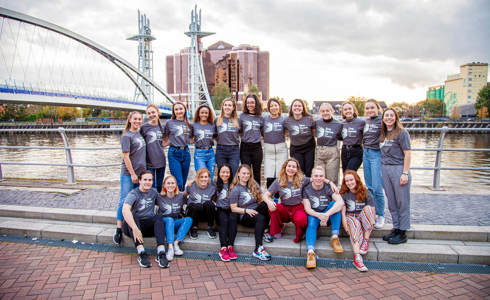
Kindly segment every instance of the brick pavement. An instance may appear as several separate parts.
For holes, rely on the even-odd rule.
[[[22,298],[27,299],[65,298],[75,299],[111,298],[116,299],[202,299],[339,299],[343,298],[354,299],[482,299],[490,297],[490,275],[472,274],[444,274],[384,271],[370,271],[364,274],[352,269],[333,269],[321,268],[308,272],[304,267],[251,265],[242,263],[225,263],[217,261],[176,258],[169,269],[159,269],[154,261],[151,269],[141,269],[136,263],[136,255],[14,243],[3,242],[0,245],[0,299]]]

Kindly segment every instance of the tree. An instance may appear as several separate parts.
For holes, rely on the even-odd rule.
[[[366,98],[364,97],[357,97],[351,96],[346,100],[353,103],[357,109],[359,114],[359,116],[363,116],[365,111],[365,106]]]
[[[478,112],[478,114],[482,119],[487,117],[488,113],[490,109],[490,86],[487,85],[481,89],[478,94],[477,99],[477,100],[474,107]]]
[[[254,84],[253,85],[252,84],[248,90],[248,94],[254,94],[258,96],[259,96],[260,92],[261,92],[259,88]]]
[[[453,108],[450,114],[450,119],[455,120],[457,120],[461,118],[461,115],[460,110],[457,106]]]
[[[217,110],[221,109],[221,106],[222,102],[225,98],[232,97],[232,94],[227,84],[223,82],[220,82],[214,86],[212,90],[213,97],[212,97],[214,109],[218,109]]]
[[[273,97],[270,99],[276,99],[280,102],[281,106],[281,112],[283,113],[287,113],[289,110],[288,106],[285,101],[284,98],[278,97]]]
[[[424,115],[426,116],[433,117],[437,117],[442,116],[444,111],[445,111],[445,106],[444,102],[438,99],[427,99],[417,103],[419,109],[424,111]]]

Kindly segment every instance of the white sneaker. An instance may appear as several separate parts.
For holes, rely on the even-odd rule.
[[[381,216],[376,216],[376,221],[375,228],[379,229],[384,227],[385,222],[385,217]]]
[[[181,256],[185,253],[180,249],[179,244],[180,243],[174,242],[174,252],[176,256]]]
[[[168,261],[172,261],[174,257],[174,248],[172,247],[168,247],[168,249],[166,253],[166,257]]]

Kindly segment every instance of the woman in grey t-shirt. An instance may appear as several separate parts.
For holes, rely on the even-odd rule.
[[[123,219],[122,210],[125,199],[129,192],[137,186],[138,182],[138,177],[142,172],[146,170],[146,146],[145,141],[139,132],[142,122],[142,113],[134,111],[128,115],[125,127],[120,140],[123,156],[123,161],[121,165],[120,184],[120,197],[117,212],[117,227],[113,239],[114,243],[119,245],[122,240],[122,232],[121,228]]]
[[[207,168],[209,171],[212,179],[214,177],[216,160],[215,157],[215,153],[213,149],[214,142],[214,138],[216,135],[216,127],[214,123],[214,112],[206,105],[199,106],[194,115],[191,134],[195,146],[194,155],[194,166],[196,171],[202,168]]]
[[[363,153],[362,144],[364,125],[365,127],[365,121],[358,118],[359,114],[355,105],[351,102],[344,102],[342,105],[342,116],[344,120],[342,132],[343,143],[341,155],[342,169],[344,173],[347,170],[352,170],[357,171],[362,163]]]
[[[231,166],[233,177],[238,168],[240,160],[240,155],[239,142],[240,144],[239,132],[238,115],[235,101],[231,98],[225,98],[222,103],[220,115],[218,117],[216,121],[217,136],[216,161],[218,167],[227,164]]]
[[[411,156],[410,135],[403,127],[399,119],[397,112],[392,108],[388,108],[383,112],[382,121],[381,143],[380,141],[383,185],[387,197],[389,210],[392,216],[393,230],[390,234],[384,236],[383,239],[391,244],[399,244],[407,241],[406,230],[410,229],[410,189],[411,179],[410,168]]]

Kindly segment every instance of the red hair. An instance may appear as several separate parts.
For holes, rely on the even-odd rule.
[[[352,170],[346,170],[343,177],[340,192],[341,195],[343,195],[349,191],[350,191],[345,182],[345,177],[348,175],[352,175],[354,178],[356,182],[355,190],[356,200],[358,202],[365,202],[367,197],[367,189],[356,172]]]

